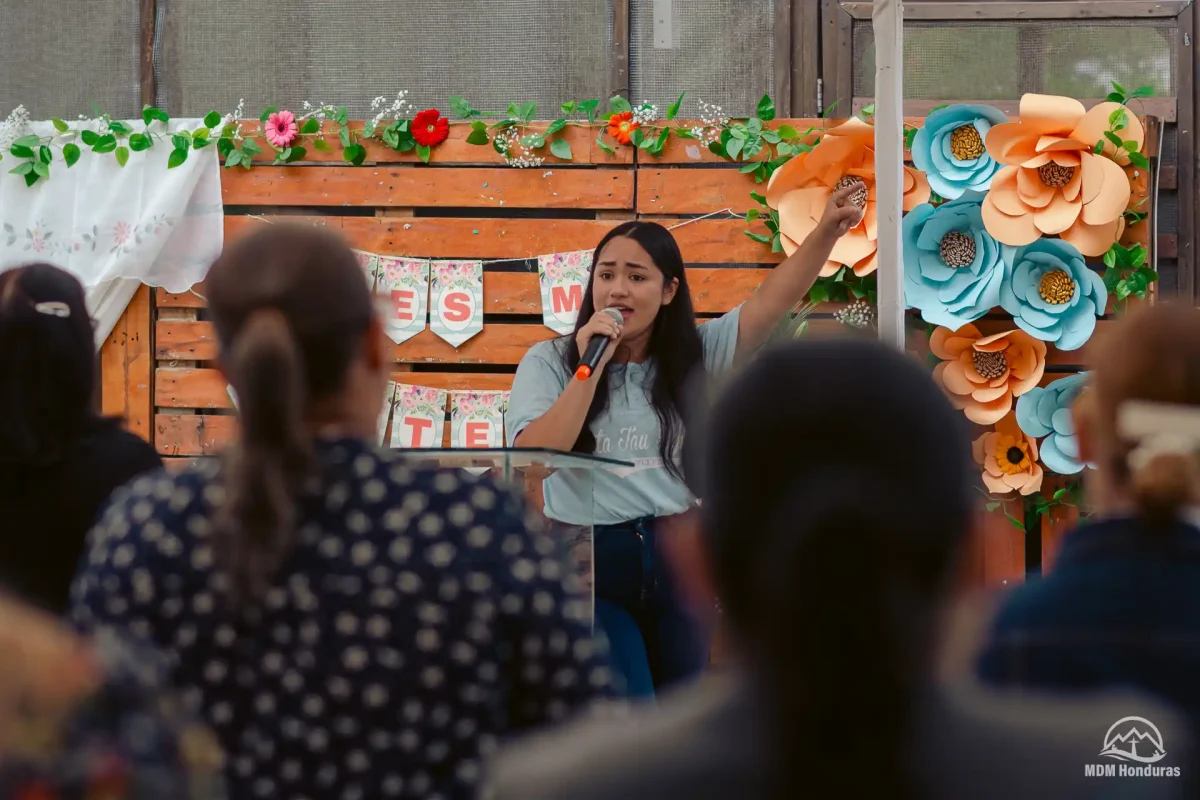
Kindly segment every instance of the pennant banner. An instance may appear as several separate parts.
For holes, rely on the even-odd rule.
[[[376,294],[387,298],[387,315],[385,321],[385,332],[397,344],[401,344],[425,329],[428,310],[427,304],[429,289],[430,262],[426,260],[378,256],[375,289]]]
[[[503,415],[507,406],[509,393],[497,391],[453,392],[451,396],[451,446],[457,448],[496,448],[504,446],[503,427]]]
[[[576,251],[538,256],[539,282],[544,324],[552,330],[563,335],[573,333],[592,264],[592,251]]]
[[[391,448],[442,448],[443,437],[446,415],[447,391],[428,387],[397,384],[392,425]]]
[[[430,326],[434,333],[456,348],[483,330],[483,270],[481,261],[435,261],[431,263],[430,294]]]
[[[378,270],[378,256],[369,252],[357,250],[352,250],[364,272],[369,287],[373,289],[376,283],[376,279]]]
[[[397,389],[397,384],[389,380],[385,389],[383,407],[378,422],[377,444],[381,446],[384,444],[389,419]]]

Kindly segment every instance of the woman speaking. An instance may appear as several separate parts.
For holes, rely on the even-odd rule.
[[[681,253],[672,235],[660,224],[630,221],[613,229],[598,244],[574,334],[530,347],[517,368],[506,419],[511,446],[575,451],[633,462],[632,470],[619,472],[559,470],[544,481],[545,513],[550,520],[569,525],[594,525],[596,618],[608,637],[631,696],[646,697],[665,686],[698,673],[706,662],[712,621],[693,619],[674,592],[654,537],[665,518],[686,512],[695,502],[682,479],[680,462],[686,387],[698,367],[715,374],[758,350],[782,317],[808,293],[837,240],[861,219],[861,209],[850,200],[861,184],[856,183],[834,192],[817,227],[794,253],[774,269],[750,299],[722,317],[697,326]],[[590,340],[606,336],[609,342],[588,378],[576,370]]]

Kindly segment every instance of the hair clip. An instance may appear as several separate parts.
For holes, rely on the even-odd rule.
[[[51,302],[42,302],[34,305],[34,309],[37,313],[60,318],[69,318],[71,314],[70,308],[66,303],[55,301]]]

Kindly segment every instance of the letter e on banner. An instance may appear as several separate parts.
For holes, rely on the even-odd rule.
[[[375,293],[386,300],[385,332],[392,341],[401,344],[425,329],[427,314],[427,300],[429,288],[429,262],[425,260],[378,256],[378,281]]]
[[[495,426],[489,421],[471,421],[464,424],[465,432],[465,447],[470,448],[489,448],[494,446],[494,438],[492,434]]]

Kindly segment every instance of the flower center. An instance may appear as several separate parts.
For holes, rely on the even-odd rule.
[[[957,160],[964,161],[976,159],[982,156],[985,151],[985,145],[977,129],[972,125],[964,125],[954,130],[951,135],[950,148],[952,156]]]
[[[1024,458],[1025,454],[1021,447],[1013,446],[1007,449],[1006,454],[1006,458],[1011,465],[1020,465]]]
[[[939,245],[939,253],[945,265],[954,268],[969,267],[974,261],[976,254],[976,246],[974,238],[958,231],[950,231],[943,236]]]
[[[1047,272],[1041,278],[1039,284],[1039,294],[1043,300],[1052,305],[1058,305],[1063,304],[1071,300],[1075,292],[1076,284],[1066,272],[1060,269]]]
[[[1054,162],[1050,162],[1039,167],[1037,171],[1040,178],[1045,186],[1053,188],[1059,188],[1064,187],[1070,183],[1075,174],[1075,167],[1063,166]]]
[[[435,131],[435,126],[431,124],[427,126],[427,132],[431,133]]]
[[[852,176],[844,176],[835,183],[834,188],[835,192],[857,183],[863,185],[851,195],[850,200],[853,204],[860,208],[864,208],[868,199],[868,191],[865,184],[859,178]]]
[[[1001,351],[989,352],[973,351],[972,356],[973,366],[983,379],[992,380],[1003,375],[1008,367],[1005,353]]]

